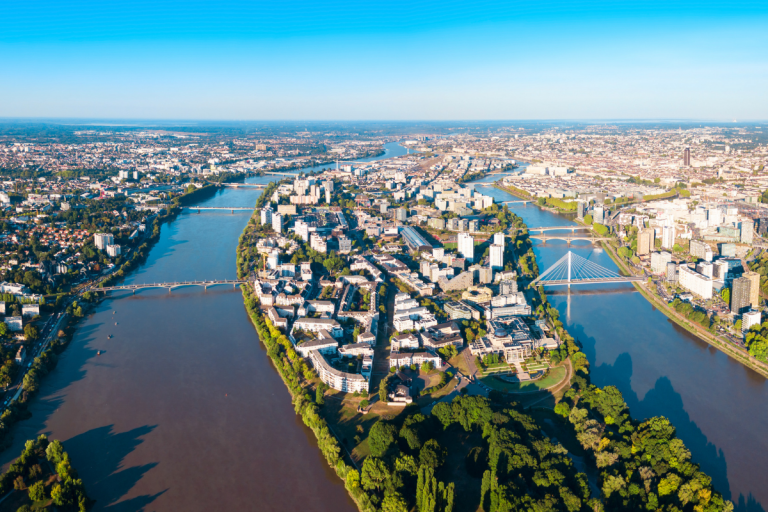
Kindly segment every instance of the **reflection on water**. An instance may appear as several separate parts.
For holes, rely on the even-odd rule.
[[[598,386],[615,385],[621,391],[634,417],[640,419],[661,415],[669,418],[692,453],[693,459],[711,477],[716,488],[735,503],[738,511],[762,511],[768,502],[768,487],[764,483],[768,474],[768,441],[763,427],[768,423],[768,410],[762,405],[768,402],[768,385],[763,377],[734,361],[673,323],[637,293],[631,284],[605,284],[573,287],[569,295],[563,288],[553,287],[546,290],[549,300],[561,313],[569,330],[582,344],[591,364],[591,380]],[[606,253],[585,242],[574,242],[570,246],[560,241],[549,241],[545,244],[534,242],[534,249],[542,273],[570,250],[606,268],[619,271]],[[532,205],[513,204],[509,207],[532,227],[541,227],[572,224],[570,220]],[[475,189],[500,201],[515,200],[514,196],[489,186],[477,185]]]
[[[4,464],[19,453],[25,440],[44,432],[63,441],[96,504],[95,510],[128,511],[147,509],[165,511],[253,510],[256,502],[261,510],[356,510],[340,481],[328,468],[312,436],[294,413],[288,392],[269,361],[244,310],[240,291],[229,286],[217,286],[205,290],[195,287],[121,294],[108,298],[82,323],[71,346],[64,352],[56,370],[43,380],[40,396],[31,404],[32,418],[18,425],[13,446],[3,453]],[[130,283],[204,279],[230,279],[235,277],[235,249],[239,235],[249,218],[249,213],[210,212],[184,213],[165,226],[146,263],[125,280]],[[252,189],[225,189],[203,203],[207,206],[253,204],[261,191]]]

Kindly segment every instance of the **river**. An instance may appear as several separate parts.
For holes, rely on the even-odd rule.
[[[40,394],[30,403],[31,418],[16,425],[13,444],[1,454],[5,466],[22,451],[24,441],[43,433],[62,441],[96,505],[95,511],[137,511],[287,510],[351,512],[357,510],[336,474],[328,467],[311,432],[293,411],[290,395],[269,360],[246,313],[239,289],[221,285],[204,290],[196,287],[176,289],[171,292],[155,290],[116,294],[101,302],[79,326],[72,343],[62,355],[56,369],[42,380]],[[125,284],[207,279],[236,279],[235,249],[251,212],[227,212],[185,213],[162,226],[160,238],[149,254],[146,262],[125,279]],[[224,188],[199,206],[238,206],[254,204],[262,190]],[[407,154],[396,142],[385,145],[385,154],[367,161]],[[250,183],[266,183],[280,177],[248,178]]]
[[[641,419],[661,415],[669,418],[692,453],[692,459],[711,477],[716,488],[735,504],[738,511],[763,511],[768,503],[768,437],[763,430],[768,423],[768,384],[765,379],[677,326],[649,303],[630,284],[574,286],[569,296],[563,287],[548,288],[548,299],[561,312],[561,318],[571,334],[581,341],[591,364],[591,381],[598,386],[614,385],[621,391],[634,418]],[[510,204],[510,209],[523,218],[530,227],[560,226],[574,224],[565,217],[545,211],[533,205]],[[533,242],[540,272],[550,267],[570,249],[564,241]],[[606,253],[585,242],[573,242],[570,250],[602,266],[617,271],[617,267]],[[493,176],[474,183],[475,189],[500,201],[516,200],[514,196],[484,184],[500,178]]]

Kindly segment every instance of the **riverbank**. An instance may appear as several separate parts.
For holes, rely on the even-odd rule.
[[[700,326],[682,317],[666,303],[640,283],[632,283],[646,300],[660,311],[669,319],[698,338],[731,357],[748,368],[768,378],[768,365],[754,358],[744,349],[740,350],[726,342],[720,341],[707,330]],[[612,245],[601,242],[603,248],[618,267],[628,275],[634,275],[614,251]]]

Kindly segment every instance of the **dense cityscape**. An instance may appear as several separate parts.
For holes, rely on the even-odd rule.
[[[762,319],[768,287],[766,180],[768,146],[761,126],[658,127],[544,124],[464,129],[425,129],[405,135],[312,131],[251,129],[249,133],[196,130],[43,129],[27,125],[25,135],[7,132],[0,137],[3,215],[2,294],[4,364],[0,373],[5,391],[0,436],[11,442],[14,424],[24,421],[39,389],[84,322],[105,301],[117,301],[122,289],[135,293],[154,286],[174,293],[188,285],[240,284],[247,309],[304,422],[316,432],[320,448],[361,510],[422,510],[431,499],[440,510],[540,506],[567,510],[624,509],[647,505],[720,511],[734,508],[696,467],[652,466],[632,474],[635,455],[623,451],[648,429],[648,443],[673,443],[679,461],[692,455],[674,434],[650,433],[658,419],[634,420],[617,388],[590,385],[590,360],[546,295],[562,284],[569,295],[581,285],[609,294],[612,287],[635,288],[670,321],[762,376],[768,375],[768,328]],[[237,280],[215,281],[223,276],[149,283],[125,279],[146,263],[148,254],[166,229],[209,208],[218,216],[254,209],[237,247]],[[455,422],[471,432],[473,423],[494,431],[489,448],[507,454],[502,438],[514,422],[537,422],[547,437],[528,431],[515,449],[537,452],[520,470],[529,475],[508,488],[504,482],[513,476],[494,458],[458,472],[444,465],[457,445]],[[93,503],[81,489],[35,490],[35,497],[65,506]],[[528,466],[552,466],[566,482],[554,496]],[[518,208],[547,212],[560,220],[551,225],[528,226]],[[256,205],[209,203],[221,194],[257,194]],[[566,248],[564,256],[548,268],[536,259],[543,246]],[[578,249],[604,250],[614,270],[581,257]],[[582,468],[563,455],[572,449],[591,462]],[[0,484],[24,488],[15,478],[13,468]],[[429,489],[408,497],[413,484]]]

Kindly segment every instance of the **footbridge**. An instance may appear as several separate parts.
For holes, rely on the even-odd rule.
[[[614,271],[601,266],[570,251],[543,273],[528,285],[532,287],[539,285],[567,285],[570,289],[570,285],[584,284],[636,282],[643,281],[645,277],[623,276]]]
[[[227,285],[231,284],[233,288],[239,285],[247,283],[247,280],[212,280],[210,281],[183,281],[159,283],[152,283],[134,284],[97,288],[93,291],[105,292],[120,291],[131,291],[134,293],[139,290],[153,288],[168,289],[169,293],[175,288],[191,286],[200,286],[207,290],[207,287],[219,285]]]

